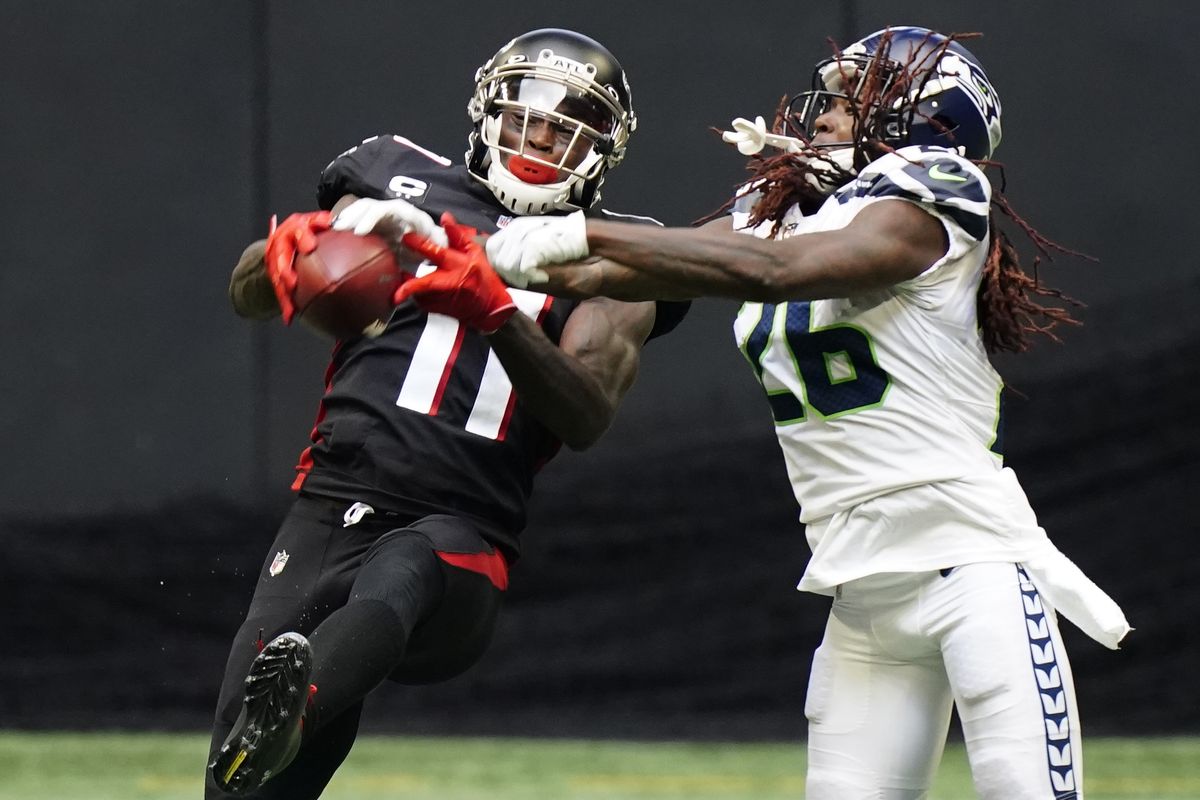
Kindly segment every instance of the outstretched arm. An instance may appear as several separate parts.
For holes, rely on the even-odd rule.
[[[488,251],[499,272],[507,277],[514,271],[527,273],[532,262],[545,280],[531,285],[545,291],[644,299],[680,299],[711,296],[766,302],[846,296],[890,286],[918,275],[943,256],[948,246],[945,231],[938,220],[915,205],[901,200],[883,200],[867,207],[845,228],[775,240],[762,239],[733,231],[727,218],[697,229],[659,228],[592,219],[574,228],[557,220],[552,224],[570,232],[566,247],[561,237],[543,249],[537,229],[529,232],[523,242],[494,240],[522,232],[505,230],[489,239]],[[553,265],[565,253],[577,263]],[[513,261],[512,253],[520,253],[525,265]]]

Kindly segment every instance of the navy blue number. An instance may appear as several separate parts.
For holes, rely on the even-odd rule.
[[[763,370],[761,359],[769,341],[775,315],[776,304],[763,304],[761,317],[743,345],[743,351],[757,375],[759,382],[763,383]],[[786,390],[766,390],[768,402],[771,408],[774,420],[780,424],[796,422],[805,419],[805,413],[803,405],[799,399]]]
[[[858,328],[842,325],[810,330],[810,304],[806,302],[786,303],[785,335],[799,372],[809,406],[824,417],[842,415],[878,405],[883,399],[890,385],[890,378],[876,361],[869,336]],[[775,315],[776,305],[764,304],[761,318],[743,345],[744,351],[762,382],[762,356],[767,346]],[[805,419],[805,410],[800,400],[788,392],[775,393],[767,392],[776,423],[796,422]]]

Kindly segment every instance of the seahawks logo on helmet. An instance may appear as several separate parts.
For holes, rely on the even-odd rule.
[[[948,52],[938,62],[936,69],[943,81],[948,78],[954,81],[954,85],[946,85],[938,91],[944,91],[954,88],[961,90],[973,103],[987,129],[989,142],[993,151],[998,144],[1001,136],[1000,125],[1000,114],[1001,110],[998,95],[980,66],[952,52]]]

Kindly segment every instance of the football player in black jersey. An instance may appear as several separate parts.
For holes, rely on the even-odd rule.
[[[573,301],[506,287],[485,263],[454,287],[412,281],[382,332],[337,342],[309,448],[302,454],[293,488],[299,494],[265,559],[247,616],[232,645],[216,711],[205,797],[234,795],[295,800],[318,797],[355,740],[363,697],[385,679],[414,684],[446,680],[473,665],[489,642],[519,543],[534,475],[560,444],[585,449],[602,434],[634,379],[643,342],[676,326],[687,306],[594,299]],[[465,164],[456,164],[399,136],[376,136],[342,154],[325,168],[318,187],[319,212],[292,215],[265,240],[250,244],[234,270],[229,293],[239,315],[257,319],[291,316],[292,260],[313,248],[315,232],[331,227],[420,234],[431,249],[448,241],[435,219],[450,221],[451,244],[495,231],[515,216],[571,213],[617,217],[595,207],[606,171],[620,162],[636,122],[624,69],[603,46],[572,31],[545,29],[518,36],[479,69],[469,111],[474,124]]]

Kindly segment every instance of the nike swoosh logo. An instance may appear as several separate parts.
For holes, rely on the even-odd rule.
[[[941,164],[934,164],[928,171],[929,176],[934,179],[938,180],[958,182],[965,182],[969,179],[960,175],[942,171]]]

